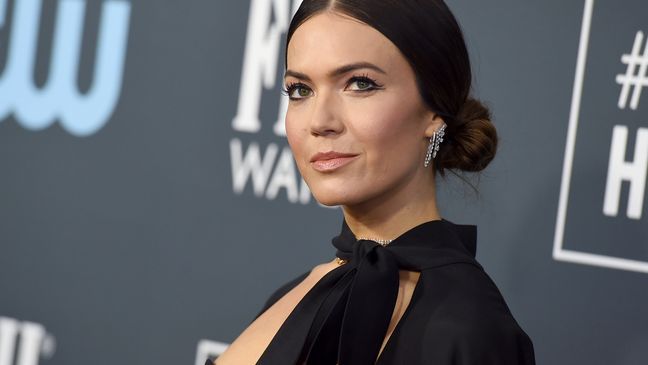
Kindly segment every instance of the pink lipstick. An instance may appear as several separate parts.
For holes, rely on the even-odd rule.
[[[354,154],[341,153],[330,151],[331,152],[318,153],[313,156],[310,161],[312,166],[316,171],[323,172],[331,172],[340,168],[348,164],[354,160],[358,155]]]

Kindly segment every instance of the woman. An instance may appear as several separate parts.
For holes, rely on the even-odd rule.
[[[315,197],[322,205],[342,205],[344,218],[341,233],[332,240],[337,258],[317,266],[275,291],[257,318],[217,360],[217,365],[244,364],[340,364],[344,365],[387,364],[480,365],[534,364],[533,344],[512,316],[499,291],[475,259],[476,226],[454,224],[442,218],[435,199],[435,177],[452,170],[477,172],[485,168],[495,155],[498,138],[487,109],[469,95],[471,80],[470,62],[459,24],[442,0],[305,0],[292,20],[287,38],[285,85],[290,101],[286,119],[287,138],[301,173]]]

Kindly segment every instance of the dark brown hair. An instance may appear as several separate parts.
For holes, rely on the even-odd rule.
[[[445,136],[434,163],[435,168],[441,176],[445,176],[445,169],[475,172],[483,170],[495,156],[498,139],[496,130],[491,121],[490,111],[479,101],[469,96],[472,78],[469,56],[461,28],[452,13],[443,0],[304,0],[292,20],[287,35],[287,45],[298,27],[314,15],[326,11],[332,11],[358,20],[376,29],[394,43],[408,61],[414,70],[419,91],[424,101],[431,110],[442,117],[447,125]]]

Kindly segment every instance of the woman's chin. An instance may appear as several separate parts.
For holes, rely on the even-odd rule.
[[[312,189],[311,187],[311,192],[316,201],[320,204],[326,206],[330,207],[338,205],[344,200],[343,195],[338,192],[332,191],[329,189]]]
[[[339,192],[334,192],[326,191],[328,192],[315,191],[317,192],[312,192],[315,199],[318,203],[324,206],[331,207],[342,206],[346,206],[356,204],[357,197],[348,194],[348,192],[341,193]]]
[[[344,205],[341,201],[341,200],[330,197],[321,198],[315,195],[314,196],[316,201],[321,205],[328,207],[335,207],[339,206]]]

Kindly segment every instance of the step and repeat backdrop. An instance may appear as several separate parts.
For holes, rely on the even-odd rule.
[[[286,101],[280,94],[285,31],[299,0],[192,1],[151,0],[0,0],[0,365],[151,364],[203,364],[207,356],[217,356],[247,326],[276,287],[335,255],[330,239],[340,231],[341,209],[319,206],[300,177],[288,147],[283,126]],[[475,72],[474,93],[492,107],[501,139],[499,154],[484,174],[467,178],[480,189],[478,194],[456,176],[439,181],[441,214],[452,222],[478,225],[478,259],[497,284],[518,321],[534,342],[538,364],[640,365],[648,363],[648,90],[648,3],[642,0],[447,1],[464,27]]]

